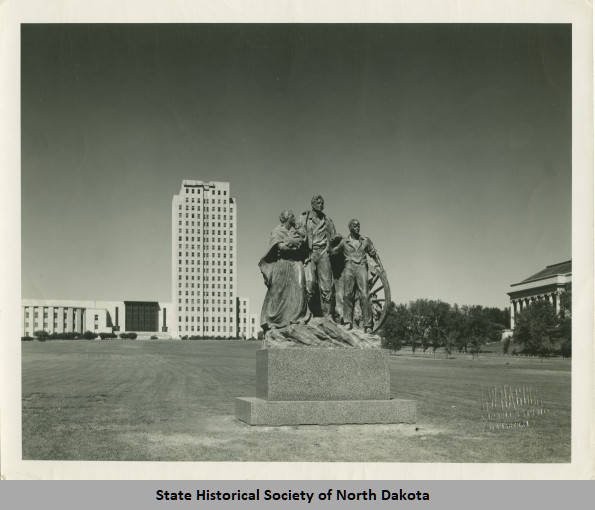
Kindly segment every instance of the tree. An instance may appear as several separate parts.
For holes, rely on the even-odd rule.
[[[461,343],[460,348],[466,352],[471,351],[474,356],[479,354],[482,345],[489,341],[500,341],[503,328],[505,327],[501,324],[506,320],[505,312],[496,308],[485,308],[479,305],[463,307],[464,319],[464,333],[459,339]],[[495,322],[497,320],[501,322]]]
[[[403,344],[409,340],[410,314],[406,305],[401,304],[396,306],[394,302],[391,302],[388,309],[386,319],[380,333],[382,340],[382,344],[384,348],[395,350],[400,350]]]
[[[510,321],[510,308],[500,309],[496,307],[485,307],[482,311],[483,314],[490,323],[501,326],[501,329],[505,329],[509,327]]]
[[[458,320],[458,326],[460,329],[460,333],[455,336],[455,343],[457,350],[459,353],[463,352],[467,353],[468,349],[469,342],[470,336],[470,308],[467,304],[460,307]]]
[[[419,299],[409,303],[410,322],[411,342],[412,349],[414,353],[419,343],[424,353],[430,345],[430,332],[432,317],[430,300],[424,299]]]
[[[544,357],[553,354],[557,349],[556,337],[558,336],[558,328],[559,322],[552,304],[545,300],[534,302],[519,314],[515,324],[513,335],[513,342],[516,348],[516,352],[531,355],[536,355]]]
[[[456,348],[461,352],[467,352],[471,348],[477,354],[486,341],[500,341],[501,333],[508,318],[507,311],[496,308],[487,308],[477,305],[460,307],[456,304],[452,305],[439,300],[418,299],[406,305],[391,303],[388,310],[386,320],[381,332],[383,339],[383,345],[388,348],[399,349],[403,345],[411,345],[413,352],[420,346],[424,352],[430,347],[435,355],[438,349],[444,348],[447,358]]]
[[[510,349],[511,343],[511,338],[512,337],[508,336],[504,338],[502,342],[502,350],[503,354],[508,354]]]
[[[465,318],[459,306],[456,303],[450,310],[446,319],[447,323],[446,328],[445,340],[444,345],[446,356],[449,357],[457,346],[462,344],[462,341],[465,335]]]
[[[34,337],[38,339],[39,340],[45,340],[50,336],[48,332],[43,330],[39,330],[34,332]]]
[[[481,350],[481,346],[483,343],[483,339],[477,335],[473,335],[470,339],[469,344],[469,349],[472,354],[472,358],[478,357]]]
[[[568,286],[565,292],[560,295],[560,311],[558,315],[558,340],[560,344],[560,354],[564,357],[571,357],[572,351],[572,295],[570,286]]]
[[[451,309],[450,305],[444,302],[437,300],[439,301],[431,301],[428,303],[429,313],[429,326],[428,335],[434,356],[435,356],[437,349],[442,347],[445,345],[448,332]]]

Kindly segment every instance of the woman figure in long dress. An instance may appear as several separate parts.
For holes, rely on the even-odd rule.
[[[264,331],[271,329],[280,328],[291,324],[307,322],[310,315],[307,304],[303,259],[304,253],[304,239],[296,229],[294,212],[290,210],[283,210],[280,215],[280,224],[272,230],[267,251],[260,261],[259,266],[268,289],[263,304],[261,315],[261,325]]]

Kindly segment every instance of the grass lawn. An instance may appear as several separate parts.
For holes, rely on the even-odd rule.
[[[255,395],[255,352],[260,342],[220,341],[140,341],[124,340],[80,341],[22,342],[23,458],[31,460],[223,461],[353,461],[410,462],[570,462],[570,360],[539,360],[489,355],[473,360],[465,355],[455,359],[403,354],[390,357],[392,396],[417,400],[418,406],[417,424],[265,427],[250,427],[234,418],[234,397]],[[540,413],[530,417],[528,426],[505,429],[487,419],[482,405],[490,391],[498,395],[505,384],[509,391],[523,388],[539,401]]]

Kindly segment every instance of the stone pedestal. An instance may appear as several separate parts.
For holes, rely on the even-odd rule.
[[[390,398],[390,378],[387,358],[380,349],[369,350],[351,349],[300,348],[296,349],[264,349],[256,352],[256,397],[274,401],[361,400],[386,400]]]
[[[387,356],[381,349],[356,349],[295,348],[291,349],[267,349],[256,351],[256,397],[236,398],[236,418],[252,425],[345,424],[386,423],[414,423],[416,418],[416,406],[415,401],[390,398],[390,376]]]

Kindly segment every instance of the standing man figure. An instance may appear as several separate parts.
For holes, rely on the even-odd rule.
[[[360,235],[360,222],[356,219],[351,219],[348,225],[350,233],[348,237],[344,238],[332,251],[336,253],[342,251],[345,258],[345,266],[343,274],[343,319],[348,329],[352,329],[356,292],[360,293],[360,302],[364,331],[368,332],[372,330],[372,315],[368,284],[368,267],[366,253],[371,257],[382,267],[376,251],[370,239]]]
[[[332,300],[333,278],[329,256],[330,244],[337,236],[334,224],[330,217],[324,214],[324,198],[320,195],[315,195],[311,201],[311,210],[301,214],[297,228],[306,239],[306,246],[305,273],[307,297],[310,303],[314,295],[317,284],[320,296],[320,305],[323,317],[332,318],[331,307]]]

